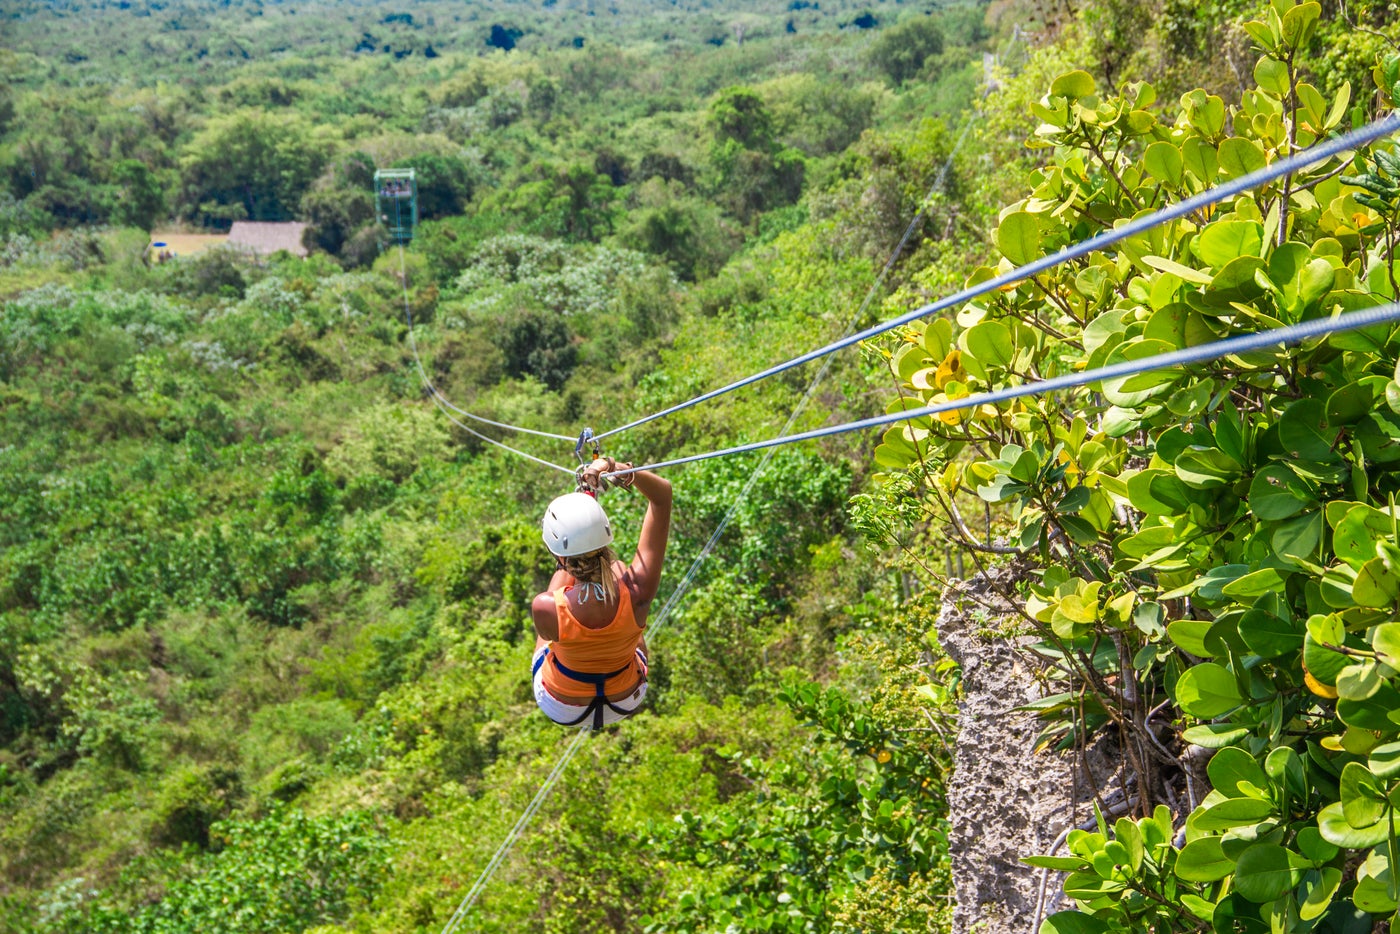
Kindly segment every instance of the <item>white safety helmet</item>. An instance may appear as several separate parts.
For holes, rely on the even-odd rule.
[[[576,556],[590,553],[611,544],[613,537],[608,518],[594,497],[582,492],[572,492],[559,497],[552,501],[546,511],[542,524],[544,542],[553,554],[560,557]]]

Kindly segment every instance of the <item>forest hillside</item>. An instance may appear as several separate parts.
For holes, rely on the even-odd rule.
[[[1031,921],[1043,932],[1373,930],[1398,911],[1400,739],[1399,330],[1389,323],[1006,403],[962,403],[976,394],[1395,302],[1400,165],[1386,122],[1400,87],[1394,12],[1382,2],[846,2],[339,2],[30,0],[5,6],[0,120],[0,929],[17,932],[944,931],[997,920],[955,900],[956,829],[997,816],[949,812],[962,681],[935,628],[951,606],[1032,662],[1045,759],[1109,758],[1118,777],[1089,795],[1086,827],[1003,855],[1054,890]],[[556,726],[537,711],[530,687],[531,602],[555,569],[538,528],[545,503],[574,487],[575,439],[628,425],[1002,274],[1006,285],[812,362],[605,437],[603,454],[652,464],[939,403],[958,410],[659,470],[675,488],[675,520],[651,632],[646,710],[594,735]],[[1348,132],[1379,126],[1370,140],[1032,276],[1013,270]],[[625,555],[636,542],[644,501],[616,488],[601,494]],[[296,223],[293,249],[258,251],[271,225]],[[411,203],[388,185],[412,170]]]

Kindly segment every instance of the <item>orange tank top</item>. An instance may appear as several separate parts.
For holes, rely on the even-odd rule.
[[[604,693],[613,698],[632,692],[643,679],[643,669],[635,653],[644,632],[635,620],[629,588],[620,584],[617,613],[609,624],[597,630],[583,626],[571,612],[565,587],[554,592],[558,622],[558,638],[549,645],[550,653],[565,667],[573,671],[600,674],[626,669],[604,683]],[[560,701],[587,704],[595,695],[594,686],[568,677],[549,660],[545,661],[541,679],[548,692]]]

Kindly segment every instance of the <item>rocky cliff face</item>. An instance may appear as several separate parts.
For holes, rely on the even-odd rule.
[[[1096,791],[1110,813],[1123,797],[1115,782],[1112,750],[1101,745],[1083,756],[1033,751],[1042,725],[1033,714],[1016,709],[1050,694],[1039,659],[1025,648],[1033,640],[1013,634],[1020,619],[1004,596],[1016,574],[1012,568],[957,584],[946,591],[937,629],[944,649],[961,665],[963,692],[953,774],[949,783],[950,841],[956,901],[953,931],[981,934],[1035,934],[1041,918],[1062,907],[1059,881],[1019,861],[1019,856],[1051,853],[1071,828],[1093,821],[1092,804]]]

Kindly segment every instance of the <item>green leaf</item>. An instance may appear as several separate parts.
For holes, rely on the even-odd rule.
[[[1112,929],[1106,921],[1078,911],[1061,911],[1046,917],[1039,928],[1039,934],[1108,934]]]
[[[1276,786],[1285,789],[1293,794],[1303,796],[1309,793],[1303,761],[1293,748],[1286,746],[1279,746],[1269,752],[1265,760],[1265,771]]]
[[[1171,413],[1183,418],[1193,417],[1205,411],[1215,393],[1214,381],[1204,380],[1186,386],[1175,391],[1166,401],[1166,406]]]
[[[1188,714],[1203,719],[1211,719],[1237,707],[1243,702],[1234,677],[1228,670],[1215,663],[1207,662],[1189,668],[1176,683],[1177,704]]]
[[[1071,100],[1077,100],[1093,95],[1095,91],[1095,84],[1093,78],[1086,71],[1076,70],[1058,76],[1051,85],[1050,95],[1069,98]]]
[[[1226,110],[1223,99],[1216,95],[1210,95],[1198,90],[1186,95],[1182,100],[1187,112],[1188,121],[1206,137],[1214,138],[1220,135],[1224,129]],[[1203,180],[1207,180],[1207,176],[1200,176]]]
[[[1214,184],[1218,174],[1219,163],[1217,150],[1209,142],[1192,136],[1182,144],[1183,164],[1185,171],[1204,185]],[[1221,111],[1221,119],[1223,123],[1223,101]]]
[[[1400,713],[1400,692],[1387,680],[1382,680],[1379,686],[1372,695],[1362,700],[1354,700],[1343,697],[1338,700],[1336,708],[1337,716],[1347,725],[1358,729],[1378,732],[1395,730],[1396,722],[1390,717],[1393,712]]]
[[[1345,819],[1353,828],[1366,828],[1381,820],[1387,809],[1387,798],[1385,789],[1366,767],[1358,762],[1349,762],[1343,768],[1340,781],[1340,801]]]
[[[1203,837],[1187,843],[1178,854],[1174,869],[1176,875],[1185,881],[1206,883],[1225,878],[1235,870],[1235,862],[1223,853],[1220,837]]]
[[[1256,518],[1263,521],[1274,521],[1292,517],[1317,502],[1305,483],[1283,464],[1271,464],[1259,470],[1251,482],[1248,497],[1249,505]]]
[[[1219,309],[1219,313],[1233,316],[1236,311],[1235,304],[1253,302],[1265,291],[1258,281],[1258,275],[1264,265],[1263,260],[1255,256],[1240,256],[1226,263],[1212,279],[1205,292],[1205,306],[1214,309]]]
[[[1197,494],[1186,486],[1173,472],[1155,468],[1141,471],[1127,478],[1128,496],[1134,508],[1148,515],[1174,516],[1189,508]]]
[[[1224,586],[1222,591],[1225,596],[1243,602],[1281,589],[1285,578],[1281,571],[1271,568],[1261,568],[1237,579]]]
[[[1244,466],[1248,465],[1248,434],[1236,407],[1227,400],[1221,407],[1213,427],[1213,433],[1217,446],[1232,459]]]
[[[1204,921],[1212,921],[1216,908],[1216,903],[1189,892],[1180,894],[1180,902],[1189,911],[1198,918]]]
[[[1230,747],[1221,750],[1212,758],[1207,766],[1207,773],[1214,788],[1229,798],[1249,797],[1248,792],[1239,787],[1243,784],[1261,788],[1267,785],[1267,777],[1265,771],[1250,753],[1240,747]]]
[[[1353,598],[1359,606],[1382,609],[1393,608],[1400,593],[1400,579],[1386,568],[1384,560],[1378,557],[1367,561],[1358,572],[1352,588]]]
[[[1087,546],[1095,544],[1099,538],[1098,532],[1091,523],[1077,516],[1071,515],[1059,515],[1056,520],[1071,541],[1082,546]]]
[[[1334,859],[1339,851],[1338,847],[1324,840],[1318,828],[1310,826],[1301,828],[1297,833],[1296,844],[1300,852],[1317,866],[1329,862]]]
[[[1249,847],[1239,856],[1234,877],[1234,886],[1241,895],[1253,902],[1262,903],[1275,900],[1300,883],[1302,874],[1294,854],[1277,844],[1261,843]]]
[[[1378,778],[1385,779],[1393,778],[1400,774],[1400,742],[1391,742],[1378,746],[1371,750],[1367,765],[1371,773]]]
[[[1090,867],[1089,861],[1083,858],[1075,856],[1031,856],[1027,857],[1020,857],[1020,861],[1035,867],[1064,871],[1087,871]]]
[[[1240,24],[1262,49],[1273,49],[1275,42],[1266,24],[1258,21],[1247,21]]]
[[[1231,137],[1222,141],[1219,147],[1220,166],[1228,173],[1230,178],[1237,178],[1266,167],[1267,161],[1263,148],[1257,141],[1242,137]]]
[[[1259,257],[1262,251],[1264,236],[1263,225],[1255,221],[1233,220],[1220,220],[1207,225],[1192,243],[1192,251],[1204,262],[1218,271],[1239,257]]]
[[[1342,669],[1352,662],[1347,655],[1325,646],[1340,646],[1344,644],[1345,633],[1336,617],[1317,615],[1308,620],[1308,633],[1305,639],[1303,660],[1305,668],[1312,677],[1324,685],[1335,686],[1336,678]]]
[[[1310,307],[1332,289],[1336,279],[1336,270],[1327,260],[1319,258],[1308,262],[1297,282],[1297,297],[1303,308]]]
[[[1215,654],[1208,649],[1205,643],[1205,638],[1213,623],[1208,621],[1186,620],[1176,620],[1167,624],[1167,633],[1172,642],[1190,654],[1198,657],[1209,658]]]
[[[1272,93],[1280,98],[1287,96],[1289,89],[1289,77],[1287,65],[1269,56],[1263,56],[1257,63],[1254,70],[1254,77],[1259,87]]]
[[[1375,400],[1375,391],[1372,383],[1349,383],[1339,388],[1329,396],[1326,405],[1325,416],[1329,425],[1352,425],[1362,420],[1370,411]]]
[[[1392,521],[1389,515],[1368,505],[1357,504],[1345,509],[1340,520],[1334,523],[1333,550],[1337,557],[1358,570],[1376,556],[1376,543],[1389,536]],[[1329,515],[1334,515],[1338,510],[1329,505]],[[1334,505],[1344,508],[1346,504]]]
[[[1370,877],[1359,878],[1351,899],[1359,909],[1372,914],[1390,914],[1396,910],[1397,900],[1393,897],[1389,880],[1389,871],[1384,872],[1384,878]]]
[[[1178,147],[1167,141],[1157,141],[1148,146],[1144,153],[1143,161],[1147,172],[1160,182],[1173,186],[1181,186],[1184,166],[1181,151]]]
[[[1310,921],[1323,915],[1330,904],[1342,880],[1342,871],[1335,867],[1324,867],[1319,870],[1305,874],[1300,892],[1302,896],[1299,906],[1299,918],[1304,921]]]
[[[922,342],[927,355],[934,360],[943,360],[952,348],[952,322],[945,318],[938,318],[928,324],[923,334]]]
[[[1274,553],[1281,559],[1293,562],[1315,561],[1320,560],[1318,553],[1324,530],[1324,524],[1319,510],[1286,521],[1273,530],[1269,541]]]
[[[1250,733],[1247,728],[1229,724],[1202,724],[1187,728],[1182,733],[1182,737],[1186,742],[1205,748],[1219,749],[1244,739]]]
[[[1191,447],[1181,452],[1172,464],[1178,477],[1188,486],[1198,489],[1215,489],[1234,482],[1241,472],[1239,464],[1217,448]]]
[[[1337,801],[1327,805],[1318,813],[1318,824],[1322,837],[1327,841],[1339,847],[1350,849],[1357,849],[1375,846],[1385,841],[1388,836],[1387,822],[1380,821],[1368,827],[1360,828],[1353,827],[1346,819],[1341,802]]]
[[[991,320],[982,322],[974,326],[965,333],[964,339],[967,352],[984,367],[1005,367],[1013,360],[1015,353],[1015,345],[1010,329],[1001,321]]]
[[[1238,627],[1241,638],[1249,649],[1263,658],[1274,658],[1292,651],[1302,650],[1305,633],[1301,627],[1262,610],[1252,609],[1241,617]]]
[[[1346,666],[1337,675],[1336,686],[1340,698],[1352,701],[1363,701],[1375,695],[1382,688],[1382,679],[1376,662],[1368,660]]]
[[[1274,812],[1274,807],[1270,802],[1250,797],[1237,797],[1224,800],[1210,807],[1195,817],[1194,826],[1201,831],[1216,832],[1258,824],[1271,816]]]
[[[1338,432],[1327,425],[1325,401],[1313,398],[1305,398],[1292,403],[1281,416],[1278,428],[1279,440],[1290,457],[1296,460],[1323,463],[1333,462],[1339,459],[1333,448]]]
[[[1151,267],[1160,271],[1170,273],[1185,281],[1207,286],[1211,282],[1213,277],[1208,274],[1163,257],[1149,255],[1142,258],[1142,262]]]
[[[1096,873],[1078,872],[1068,875],[1063,884],[1064,893],[1072,898],[1089,900],[1107,895],[1114,895],[1123,891],[1125,884],[1120,881],[1108,879]]]
[[[921,347],[913,344],[904,344],[895,351],[891,363],[891,367],[901,380],[908,381],[924,366],[924,355]]]
[[[1282,34],[1284,42],[1292,49],[1301,49],[1311,36],[1321,13],[1321,5],[1315,0],[1309,0],[1309,2],[1299,4],[1286,11],[1282,18]]]
[[[1238,564],[1231,564],[1209,569],[1196,583],[1190,592],[1196,592],[1204,599],[1212,601],[1219,601],[1224,599],[1223,589],[1226,585],[1243,576],[1248,570],[1248,565]],[[1169,599],[1165,594],[1158,599]]]
[[[1114,826],[1114,833],[1116,840],[1126,852],[1127,858],[1125,864],[1134,876],[1141,870],[1145,852],[1143,833],[1132,819],[1124,817],[1118,820]]]
[[[997,229],[997,240],[998,248],[1007,259],[1017,266],[1025,265],[1042,255],[1042,239],[1039,222],[1035,216],[1025,211],[1016,211],[1002,219]]]

